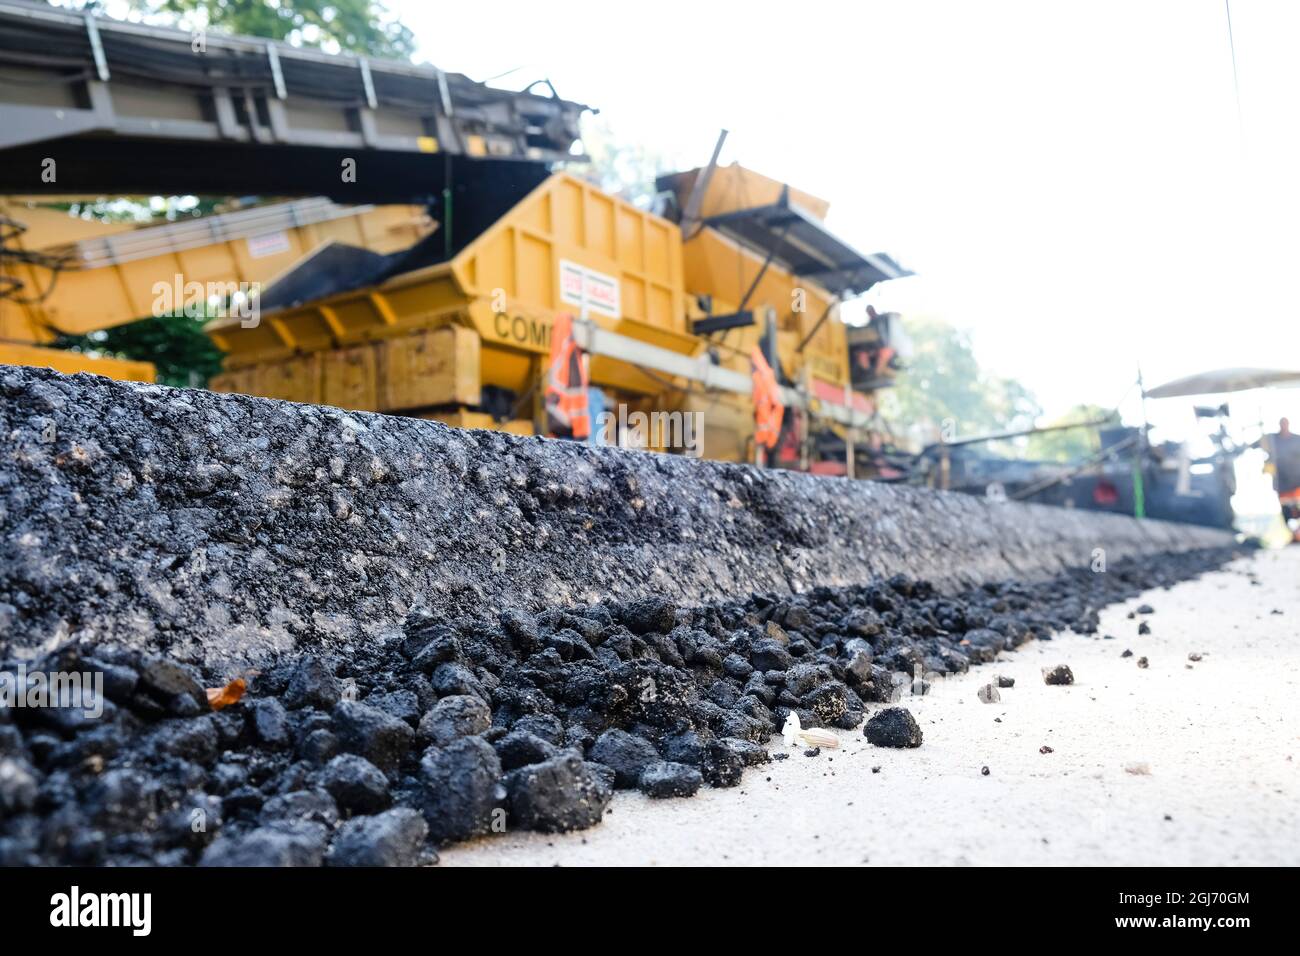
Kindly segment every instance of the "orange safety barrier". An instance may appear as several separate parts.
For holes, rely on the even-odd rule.
[[[757,344],[751,351],[754,413],[755,417],[755,443],[772,450],[778,442],[783,418],[784,407],[781,402],[779,388],[775,374]]]
[[[549,422],[554,421],[576,439],[586,439],[590,434],[589,387],[588,372],[583,353],[574,340],[572,332],[572,315],[562,313],[556,316],[551,336],[549,365],[547,375],[545,402]]]

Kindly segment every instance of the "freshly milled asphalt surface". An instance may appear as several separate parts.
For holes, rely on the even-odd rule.
[[[1300,546],[1235,563],[1224,570],[1102,610],[1098,636],[1062,634],[1050,642],[1032,641],[991,664],[937,682],[930,695],[905,699],[925,732],[919,750],[887,750],[869,746],[858,731],[836,731],[844,746],[811,758],[792,748],[787,759],[750,771],[735,790],[704,789],[692,800],[661,801],[626,792],[617,794],[600,827],[561,836],[516,832],[444,849],[441,865],[732,864],[1297,865],[1300,855]],[[1016,678],[997,703],[981,704],[976,692],[998,674]],[[1045,686],[1041,668],[1067,662],[1077,679],[1072,686]],[[1125,616],[1145,602],[1156,612],[1131,619]],[[1138,636],[1140,620],[1148,620],[1152,634]]]

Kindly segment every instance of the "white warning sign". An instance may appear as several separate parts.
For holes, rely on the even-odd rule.
[[[560,260],[560,296],[562,301],[588,311],[614,318],[620,317],[621,311],[620,285],[617,278],[567,260]]]

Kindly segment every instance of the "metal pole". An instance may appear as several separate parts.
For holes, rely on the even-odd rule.
[[[726,128],[720,130],[709,164],[696,180],[683,213],[680,227],[684,238],[690,238],[690,232],[699,219],[699,212],[703,197],[715,172],[723,145],[728,135]]]
[[[1138,443],[1138,452],[1133,462],[1134,516],[1140,519],[1145,518],[1145,503],[1144,482],[1141,464],[1141,443]]]
[[[444,233],[444,246],[445,258],[451,260],[454,246],[452,232],[453,217],[452,170],[452,155],[448,151],[445,155],[444,164],[445,174],[444,187],[442,192],[443,206],[443,219],[442,226]]]
[[[110,78],[110,73],[97,23],[92,13],[86,12],[83,15],[98,79],[102,82],[108,82]]]
[[[828,317],[831,310],[842,301],[843,293],[841,292],[832,298],[813,327],[796,348],[796,352],[802,353],[808,344],[820,329]]]
[[[1239,131],[1239,141],[1244,144],[1244,123],[1241,108],[1239,82],[1237,64],[1235,53],[1235,42],[1231,19],[1230,0],[1225,0],[1225,11],[1234,85],[1234,93]]]
[[[750,299],[758,287],[773,261],[779,244],[784,242],[785,237],[794,221],[792,216],[784,225],[777,241],[769,251],[761,267],[744,295],[743,299],[736,309],[737,313],[745,311]]]
[[[846,429],[845,437],[846,451],[846,478],[855,479],[855,430],[851,424]],[[844,404],[852,410],[853,406],[853,396],[851,384],[847,382],[844,389]]]
[[[1147,415],[1146,398],[1142,372],[1139,363],[1137,380],[1141,401],[1143,422],[1139,439],[1135,446],[1133,469],[1134,514],[1138,519],[1145,518],[1145,497],[1143,465],[1147,457],[1149,424]]]
[[[800,430],[800,470],[806,473],[809,469],[811,438],[811,413],[807,407],[803,406],[798,411],[798,418]],[[807,363],[803,363],[800,374],[800,383],[802,394],[807,397],[810,393],[809,372]]]

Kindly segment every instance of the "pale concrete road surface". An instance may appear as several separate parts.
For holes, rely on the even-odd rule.
[[[792,748],[787,759],[747,771],[739,788],[703,791],[691,800],[651,800],[635,793],[619,793],[601,826],[564,836],[512,832],[447,849],[442,865],[722,864],[1023,865],[1298,865],[1300,855],[1300,546],[1238,562],[1218,573],[1105,610],[1097,638],[1062,633],[1051,641],[1035,641],[967,674],[937,682],[930,695],[905,699],[925,732],[922,748],[898,752],[869,746],[859,731],[839,732],[842,748],[810,759]],[[999,703],[981,704],[976,691],[1000,674],[1016,678]],[[1045,686],[1041,668],[1067,662],[1077,678],[1074,686]],[[1140,636],[1126,613],[1145,602],[1153,606],[1152,635]]]

